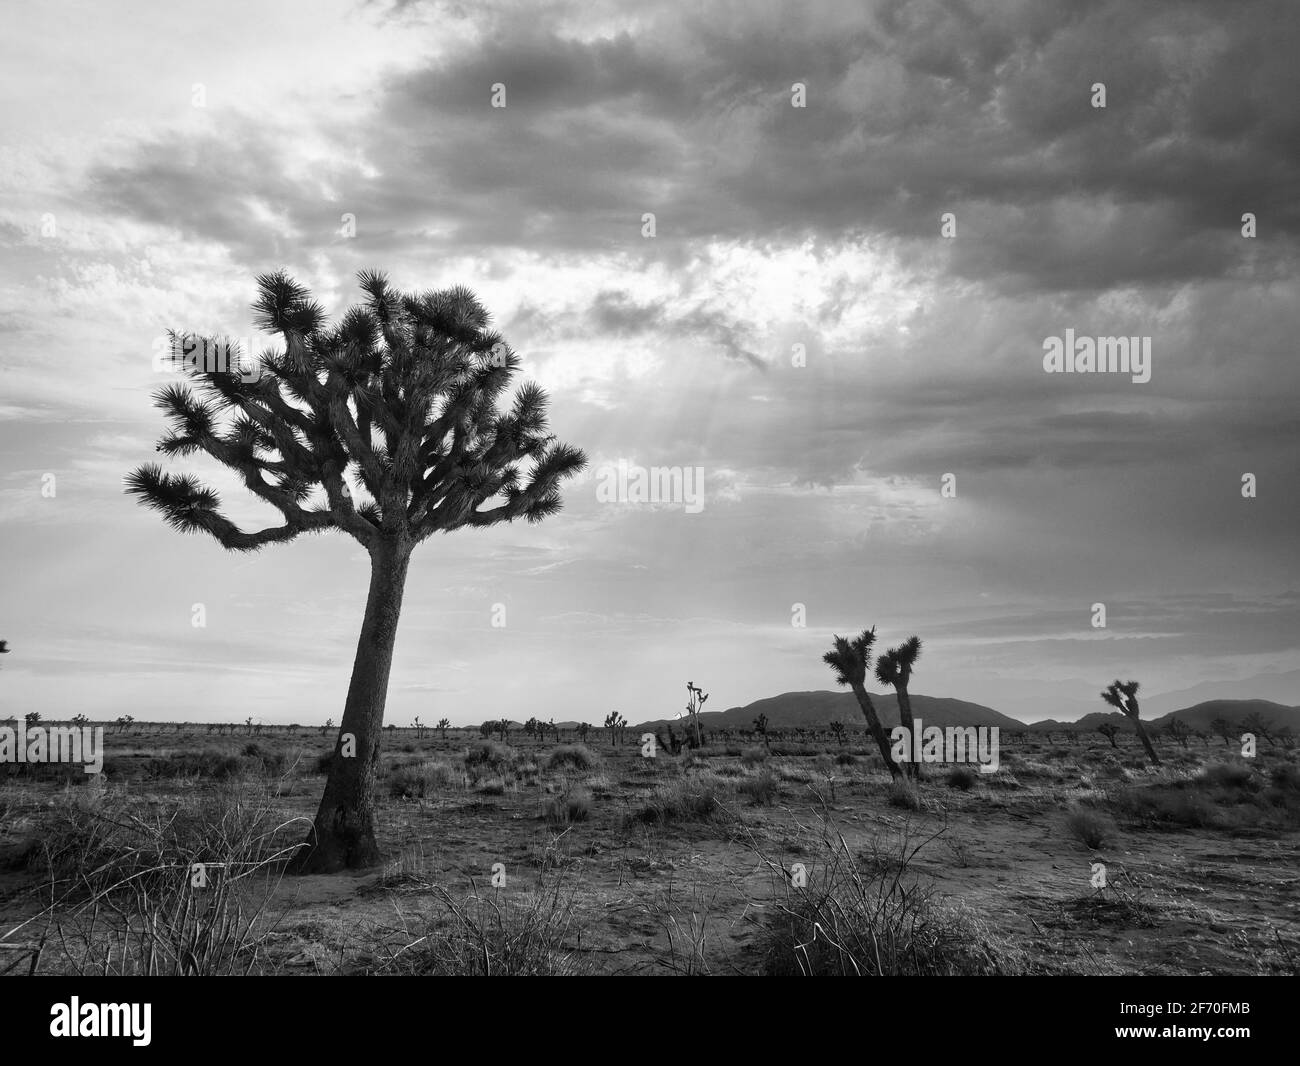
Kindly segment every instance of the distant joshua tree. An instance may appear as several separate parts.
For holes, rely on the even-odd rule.
[[[611,747],[614,747],[620,741],[622,732],[626,727],[627,723],[620,712],[614,711],[609,713],[604,721],[604,727],[610,730],[611,738]]]
[[[322,727],[320,731],[323,736],[325,734],[334,727],[333,719],[330,717]]]
[[[445,743],[447,729],[451,726],[448,718],[444,717],[438,721],[436,728],[440,731],[441,738]]]
[[[1242,725],[1245,730],[1266,738],[1271,748],[1276,746],[1273,735],[1273,728],[1271,720],[1267,719],[1258,711],[1253,711],[1243,719]]]
[[[420,720],[419,716],[415,716],[413,720],[413,725],[416,731],[417,739],[423,739],[424,732],[424,728]]]
[[[829,730],[838,744],[842,746],[845,742],[847,730],[843,722],[837,721],[832,721],[829,726]]]
[[[1145,728],[1139,716],[1140,712],[1137,694],[1140,684],[1136,681],[1121,682],[1115,679],[1101,694],[1101,698],[1108,704],[1116,708],[1132,720],[1138,736],[1152,764],[1158,766],[1162,764],[1153,746]]]
[[[259,276],[255,325],[282,338],[284,349],[263,352],[249,369],[204,366],[187,371],[196,391],[179,382],[161,389],[154,400],[172,424],[157,446],[168,457],[204,453],[238,475],[249,492],[281,513],[283,523],[248,533],[224,515],[219,494],[189,474],[167,474],[156,464],[142,465],[128,476],[126,489],[180,532],[207,533],[230,551],[251,551],[325,531],[345,532],[366,549],[370,564],[368,593],[340,730],[355,738],[355,757],[333,759],[311,833],[294,861],[297,872],[318,873],[374,866],[380,859],[375,826],[375,806],[386,698],[409,563],[416,547],[436,534],[522,520],[537,523],[561,510],[560,484],[587,465],[583,452],[558,441],[548,430],[547,397],[537,384],[524,384],[507,407],[499,408],[522,362],[489,325],[489,312],[464,286],[423,293],[396,292],[382,273],[366,271],[357,276],[366,299],[332,324],[306,289],[283,272]]]
[[[921,653],[921,640],[914,634],[902,644],[877,657],[875,675],[879,683],[896,688],[901,723],[913,736],[915,729],[908,687],[912,670]],[[906,764],[907,775],[917,780],[922,779],[922,766],[918,760],[909,760]]]
[[[902,773],[893,758],[889,741],[865,687],[866,677],[871,658],[871,650],[875,640],[874,627],[851,639],[835,635],[833,648],[823,655],[823,661],[834,670],[838,684],[850,687],[857,699],[871,733],[892,776],[899,777]]]
[[[1188,740],[1191,730],[1182,720],[1175,717],[1170,720],[1166,729],[1167,733],[1171,737],[1185,749],[1189,747]]]
[[[753,726],[754,730],[762,739],[766,748],[770,749],[770,742],[768,734],[769,721],[765,713],[761,713],[753,719]]]
[[[1114,748],[1119,749],[1115,739],[1119,732],[1118,727],[1113,723],[1107,722],[1097,726],[1097,732],[1106,737]]]
[[[702,744],[699,721],[698,717],[703,705],[708,700],[708,694],[703,692],[701,688],[694,686],[692,682],[688,681],[688,702],[686,709],[694,726],[695,740],[695,747],[700,748]]]
[[[588,735],[591,727],[589,723],[584,721],[578,723],[576,731],[579,741],[584,744],[587,742]]]

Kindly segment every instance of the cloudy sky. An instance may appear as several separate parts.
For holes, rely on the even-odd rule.
[[[9,17],[0,47],[0,630],[11,646],[0,671],[0,711],[317,723],[340,716],[368,579],[365,553],[341,534],[239,556],[173,531],[122,493],[123,474],[156,456],[154,341],[169,327],[250,336],[255,274],[285,267],[336,314],[358,299],[355,272],[379,267],[404,289],[470,285],[552,399],[552,428],[593,460],[552,520],[430,539],[412,563],[389,700],[389,720],[646,717],[676,713],[693,679],[720,709],[786,691],[835,687],[820,657],[832,634],[875,625],[885,645],[917,632],[927,643],[913,690],[976,700],[1031,719],[1102,706],[1095,693],[1114,677],[1137,677],[1151,693],[1240,679],[1242,696],[1273,694],[1268,677],[1300,668],[1299,418],[1300,6],[1279,2],[623,3],[180,2],[166,6],[57,0]],[[1151,376],[1045,373],[1044,339],[1074,334],[1151,338]],[[703,469],[704,507],[600,502],[599,472],[616,462]],[[244,499],[220,467],[193,462],[248,528],[279,521]]]

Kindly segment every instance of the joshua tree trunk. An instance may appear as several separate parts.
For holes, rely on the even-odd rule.
[[[1143,724],[1135,712],[1129,717],[1131,717],[1138,736],[1152,764],[1158,766],[1160,765],[1160,760],[1151,742]]]
[[[853,683],[851,687],[867,722],[868,727],[880,750],[884,761],[892,776],[898,777],[901,773],[892,756],[890,744],[872,703],[870,696],[863,684]]]
[[[311,848],[299,856],[296,865],[300,873],[324,873],[374,866],[380,860],[374,825],[374,796],[380,758],[380,744],[389,678],[411,548],[409,544],[383,540],[371,552],[372,569],[367,604],[333,762],[308,844]],[[350,733],[356,748],[351,758],[342,754],[343,738]]]
[[[913,738],[912,743],[915,744],[914,721],[907,686],[905,682],[897,686],[897,696],[901,723],[907,728],[909,736]],[[918,781],[922,779],[922,765],[920,761],[912,759],[907,762],[907,774]]]

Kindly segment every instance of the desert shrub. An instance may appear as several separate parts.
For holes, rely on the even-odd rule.
[[[813,770],[818,774],[829,777],[833,774],[836,765],[834,759],[830,754],[822,753],[816,756],[813,761]]]
[[[1155,826],[1202,828],[1216,825],[1219,820],[1214,805],[1203,795],[1192,790],[1147,787],[1123,789],[1111,797],[1111,806],[1116,813],[1137,822]]]
[[[551,825],[562,826],[586,821],[590,816],[591,794],[581,789],[571,789],[553,797],[548,801],[543,812],[545,820]]]
[[[289,856],[300,843],[305,818],[297,828],[269,806],[266,794],[248,783],[221,785],[213,792],[168,803],[166,807],[145,807],[118,793],[66,793],[59,798],[41,827],[41,840],[27,852],[27,868],[46,872],[48,888],[65,900],[167,888],[199,863],[228,871],[225,876],[237,877],[261,864]]]
[[[465,755],[465,763],[467,767],[485,767],[499,770],[510,766],[513,760],[513,752],[509,747],[494,741],[485,740],[474,743]]]
[[[887,793],[887,800],[891,806],[914,811],[920,810],[922,805],[918,791],[910,782],[897,777],[891,784]]]
[[[245,767],[238,756],[212,749],[207,749],[200,752],[185,752],[154,758],[147,763],[146,772],[151,778],[196,777],[222,781],[240,776]]]
[[[434,909],[423,916],[423,926],[411,930],[419,937],[391,953],[390,958],[375,968],[374,973],[416,976],[569,976],[590,974],[591,968],[580,951],[582,924],[576,920],[572,897],[557,883],[520,896],[478,895],[455,897],[440,886],[430,885]]]
[[[772,917],[760,937],[764,974],[776,976],[797,975],[890,976],[927,975],[988,975],[1016,973],[1016,961],[989,932],[963,911],[945,908],[935,901],[931,887],[908,870],[912,853],[903,839],[893,861],[865,863],[855,859],[842,838],[832,844],[833,834],[824,834],[807,866],[807,886],[797,889],[783,878]]]
[[[1066,815],[1065,825],[1069,833],[1091,850],[1100,849],[1113,839],[1115,827],[1112,821],[1100,812],[1080,807],[1072,810]]]
[[[946,783],[948,787],[963,791],[968,791],[977,783],[978,777],[977,773],[968,767],[959,765],[952,768],[946,776]]]
[[[770,755],[767,750],[761,747],[752,747],[744,750],[741,755],[741,761],[747,767],[753,767],[764,764]]]
[[[259,759],[263,757],[263,751],[260,746],[255,742],[250,741],[244,747],[241,754],[246,757]]]
[[[558,746],[550,755],[546,764],[548,770],[555,770],[567,768],[583,771],[591,771],[597,769],[599,765],[599,760],[596,755],[583,745],[570,745]]]
[[[738,792],[749,800],[753,805],[772,805],[780,796],[780,778],[769,769],[765,768],[758,773],[743,779],[738,783]]]
[[[836,764],[840,766],[853,766],[858,762],[857,758],[852,752],[842,752],[836,755],[835,760]]]
[[[476,790],[483,795],[503,795],[515,783],[512,776],[506,775],[504,776],[495,776],[486,778],[477,784]]]
[[[689,777],[656,788],[639,811],[632,815],[632,820],[650,824],[665,824],[675,822],[704,822],[717,820],[725,815],[712,784],[697,777]]]
[[[1279,790],[1287,792],[1300,792],[1300,765],[1293,763],[1284,763],[1275,766],[1271,769],[1270,776],[1273,787]]]
[[[809,769],[797,766],[777,765],[775,769],[779,780],[783,782],[789,782],[797,784],[807,784],[811,782],[813,777],[812,773]]]
[[[1262,778],[1249,766],[1240,762],[1217,762],[1207,765],[1200,775],[1201,783],[1211,787],[1229,789],[1257,789],[1263,786]]]
[[[453,775],[451,768],[442,763],[434,762],[424,762],[414,766],[405,766],[395,769],[388,778],[390,797],[404,799],[423,798],[435,791],[439,787],[446,787],[452,783]]]

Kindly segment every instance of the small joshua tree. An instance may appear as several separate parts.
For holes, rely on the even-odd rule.
[[[1097,731],[1108,739],[1113,748],[1119,749],[1115,739],[1119,732],[1118,727],[1113,723],[1107,722],[1097,726]]]
[[[830,722],[829,729],[835,740],[839,745],[843,746],[845,742],[847,731],[844,723],[839,721]]]
[[[1139,683],[1135,681],[1122,682],[1115,680],[1101,694],[1101,698],[1108,704],[1118,709],[1132,721],[1138,736],[1152,764],[1159,767],[1160,761],[1140,717],[1140,711],[1137,695]]]
[[[701,688],[694,686],[692,682],[688,681],[688,702],[686,709],[694,726],[695,742],[695,747],[700,748],[702,744],[699,721],[698,717],[704,704],[708,698],[708,694],[703,692]]]
[[[909,737],[914,735],[915,728],[908,687],[912,670],[921,653],[921,640],[914,634],[900,645],[877,657],[875,671],[876,678],[882,684],[894,687],[896,691],[901,724],[908,730]],[[907,775],[917,780],[922,778],[922,767],[920,761],[910,760],[906,763]]]
[[[770,741],[768,735],[768,729],[769,721],[765,713],[761,713],[753,719],[753,727],[755,732],[761,737],[766,748],[770,751]]]
[[[25,714],[25,722],[28,727],[35,727],[41,720],[41,713],[37,711],[32,711]]]
[[[591,727],[589,723],[584,721],[578,723],[576,731],[579,741],[584,744],[587,742],[588,735]]]
[[[333,718],[328,718],[325,724],[320,729],[321,734],[324,735],[334,727]]]
[[[611,747],[614,747],[620,740],[621,734],[627,723],[620,712],[614,711],[608,714],[604,722],[604,727],[610,730],[611,738]]]
[[[875,636],[874,627],[853,638],[835,636],[832,649],[823,655],[823,661],[835,671],[837,683],[850,687],[856,697],[870,731],[876,742],[886,766],[893,777],[903,776],[893,757],[889,741],[865,686],[867,671],[870,664]]]
[[[446,742],[446,733],[450,725],[449,719],[443,717],[438,722],[436,727],[439,731],[443,742]]]
[[[1266,718],[1258,711],[1253,711],[1243,719],[1242,724],[1245,730],[1266,738],[1271,748],[1276,746],[1273,734],[1273,726],[1271,720]]]
[[[1188,738],[1191,732],[1189,727],[1181,719],[1172,718],[1167,727],[1167,732],[1182,748],[1186,749],[1189,747]]]

